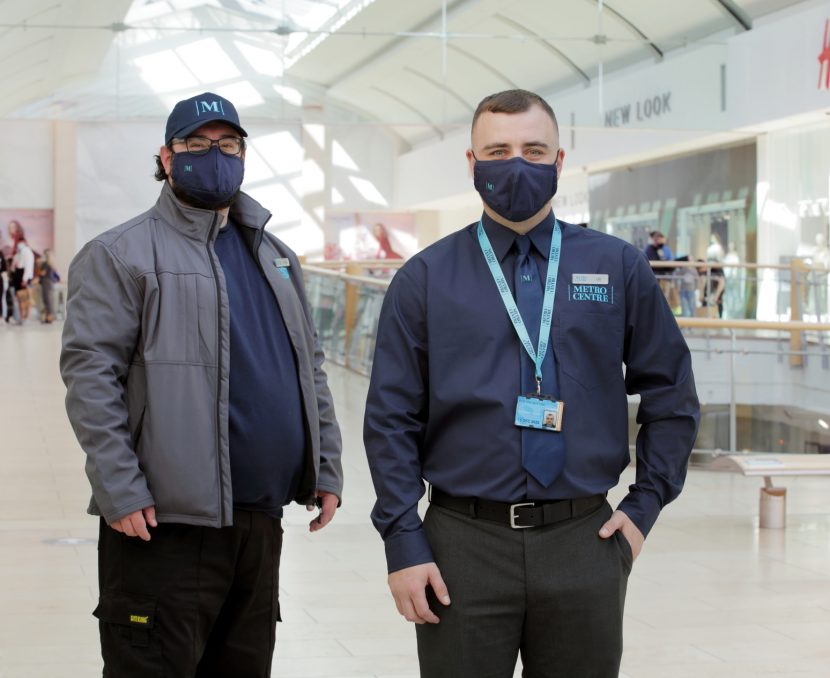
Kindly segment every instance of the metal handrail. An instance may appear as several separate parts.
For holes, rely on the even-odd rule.
[[[727,319],[676,317],[678,325],[683,328],[742,330],[768,330],[798,332],[807,331],[830,332],[830,323],[823,323],[799,321],[764,321],[749,319]]]

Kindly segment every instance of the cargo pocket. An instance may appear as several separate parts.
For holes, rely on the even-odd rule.
[[[99,599],[99,603],[93,614],[99,620],[102,654],[105,665],[104,676],[136,676],[140,675],[144,678],[159,678],[163,675],[161,650],[156,631],[156,598],[115,591],[103,591]]]

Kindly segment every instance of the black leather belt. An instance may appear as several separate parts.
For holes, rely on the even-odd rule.
[[[596,495],[579,499],[529,502],[521,502],[513,504],[466,497],[457,497],[450,495],[435,487],[430,487],[430,502],[447,509],[475,518],[507,525],[514,529],[522,529],[546,525],[574,518],[588,513],[600,507],[605,502],[605,495]]]

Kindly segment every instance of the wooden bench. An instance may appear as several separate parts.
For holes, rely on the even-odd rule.
[[[761,528],[784,528],[786,520],[786,488],[775,487],[772,482],[772,476],[779,476],[830,475],[830,455],[812,454],[738,454],[718,456],[711,464],[710,469],[739,473],[745,476],[764,477],[764,486],[760,489],[759,524]]]

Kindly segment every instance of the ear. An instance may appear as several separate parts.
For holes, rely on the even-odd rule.
[[[171,175],[172,159],[173,154],[171,150],[165,145],[160,148],[159,155],[163,168],[169,177]]]
[[[469,170],[469,175],[470,177],[474,176],[474,167],[476,162],[472,148],[467,149],[465,154],[468,162]]]
[[[561,176],[561,174],[564,162],[565,153],[564,149],[560,148],[558,154],[556,161],[557,171],[557,177]]]

